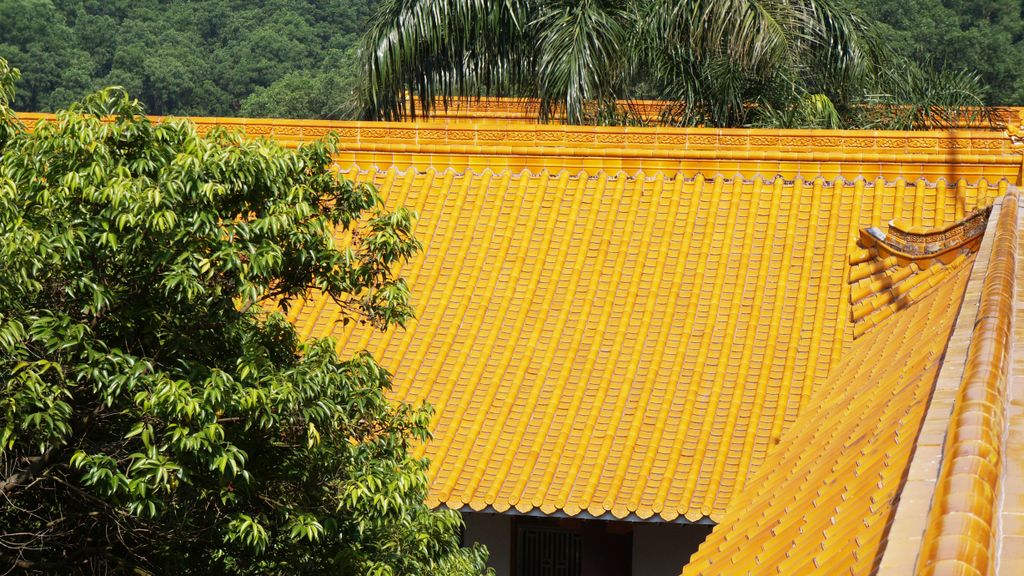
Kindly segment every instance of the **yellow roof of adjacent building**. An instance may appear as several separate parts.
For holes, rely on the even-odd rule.
[[[455,120],[461,122],[538,123],[541,109],[540,100],[535,98],[485,97],[454,97],[445,102],[437,102],[426,117],[420,115],[420,104],[416,101],[417,120],[423,123]],[[621,119],[636,123],[655,125],[665,125],[667,119],[680,116],[686,107],[677,102],[661,100],[623,99],[616,101],[616,112]],[[982,109],[972,109],[971,117],[960,122],[956,127],[1001,131],[1018,116],[1023,107],[991,106]],[[560,111],[556,110],[547,121],[548,125],[560,123]]]

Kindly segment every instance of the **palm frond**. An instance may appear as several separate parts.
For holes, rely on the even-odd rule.
[[[983,85],[979,75],[969,71],[920,66],[904,60],[901,65],[887,71],[880,79],[880,92],[867,95],[864,99],[864,105],[859,108],[860,116],[858,123],[862,127],[895,130],[948,129],[992,123],[991,111],[985,106]]]
[[[652,7],[649,11],[650,28],[668,50],[685,51],[692,57],[702,59],[725,55],[738,66],[748,70],[761,70],[773,67],[781,60],[787,58],[791,32],[798,17],[790,2],[767,0],[659,0],[651,3]]]
[[[842,117],[832,101],[825,94],[805,94],[796,101],[788,102],[783,107],[776,107],[768,103],[764,103],[756,109],[752,126],[763,128],[802,128],[837,129],[842,127]]]
[[[622,50],[625,45],[625,30],[620,23],[621,12],[615,8],[607,9],[595,0],[579,0],[548,3],[531,25],[536,29],[539,49],[537,72],[538,94],[541,100],[541,119],[546,120],[561,108],[568,123],[578,124],[584,122],[587,104],[591,102],[601,106],[615,100],[617,83],[623,72]]]
[[[491,93],[496,87],[515,86],[530,77],[532,50],[527,48],[525,34],[534,4],[525,0],[388,0],[381,7],[363,39],[360,51],[363,62],[366,86],[363,91],[367,116],[386,119],[417,116],[416,101],[420,103],[422,113],[427,115],[438,98],[445,106],[454,95]]]
[[[806,58],[811,75],[817,82],[807,87],[811,90],[827,90],[843,100],[853,97],[854,93],[882,69],[885,48],[879,46],[867,23],[833,0],[806,0],[793,6],[798,17],[801,31],[800,37],[806,48]]]
[[[362,43],[365,84],[360,90],[367,118],[396,119],[430,113],[436,105],[446,106],[454,96],[499,95],[540,98],[539,119],[544,121],[559,117],[571,123],[634,123],[640,120],[614,104],[616,99],[655,98],[673,101],[661,121],[669,124],[726,126],[751,125],[903,127],[938,127],[964,123],[981,114],[980,83],[971,73],[926,74],[918,67],[896,60],[878,40],[878,31],[846,9],[840,0],[385,0]],[[898,79],[890,70],[901,70]]]

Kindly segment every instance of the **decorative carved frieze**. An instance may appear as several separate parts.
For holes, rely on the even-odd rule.
[[[888,231],[883,231],[876,227],[871,227],[862,231],[862,240],[865,245],[878,247],[879,252],[903,258],[932,258],[942,253],[962,246],[980,238],[984,233],[991,207],[986,207],[971,214],[959,222],[948,227],[923,231],[906,229],[896,222],[890,222]]]
[[[1024,108],[1018,111],[1018,117],[1016,122],[1007,122],[1006,133],[1010,140],[1012,147],[1018,150],[1024,149]]]
[[[949,226],[929,230],[905,228],[892,221],[885,232],[876,226],[862,229],[857,249],[850,252],[850,267],[848,279],[850,286],[850,319],[853,325],[854,337],[858,337],[890,316],[897,310],[918,300],[935,284],[934,277],[948,274],[966,261],[979,247],[988,222],[991,207],[986,207]]]

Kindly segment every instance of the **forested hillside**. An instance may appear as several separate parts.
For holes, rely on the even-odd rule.
[[[344,114],[356,79],[355,44],[375,2],[370,0],[0,0],[0,55],[22,71],[14,109],[44,111],[57,109],[93,90],[108,85],[121,85],[143,102],[149,113],[185,115],[339,117]]]
[[[885,45],[902,55],[937,68],[943,66],[977,71],[988,86],[988,103],[1005,105],[1024,105],[1024,3],[1020,0],[845,0],[857,12],[875,21],[881,39]]]
[[[357,112],[353,92],[358,84],[356,43],[379,1],[371,0],[0,0],[0,55],[22,71],[15,109],[41,111],[54,110],[93,90],[108,85],[123,85],[154,114],[344,118]],[[963,68],[977,71],[988,86],[987,100],[992,104],[1024,105],[1024,4],[1019,0],[844,0],[855,11],[876,21],[883,43],[900,54],[934,68]]]

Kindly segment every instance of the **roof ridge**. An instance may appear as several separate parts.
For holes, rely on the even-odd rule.
[[[947,433],[940,472],[932,499],[927,528],[922,540],[916,570],[918,574],[933,574],[944,567],[959,572],[966,570],[984,574],[989,573],[989,563],[996,538],[998,484],[1001,477],[1004,407],[1013,338],[1013,302],[1015,294],[1018,233],[1018,191],[1014,189],[1004,197],[998,221],[995,228],[990,263],[982,285],[979,307],[963,374]],[[955,546],[942,544],[955,541]]]

